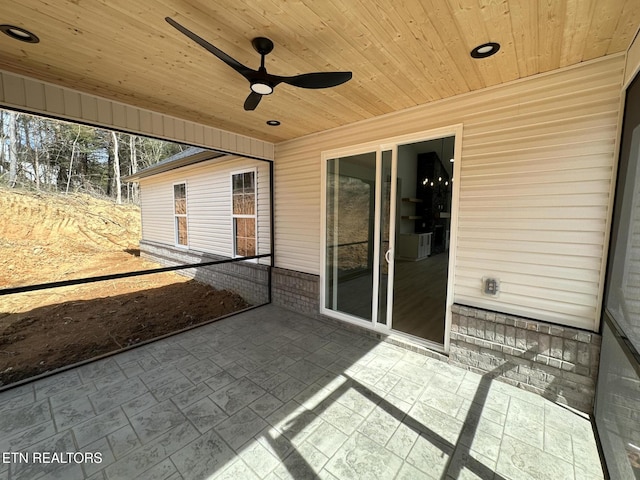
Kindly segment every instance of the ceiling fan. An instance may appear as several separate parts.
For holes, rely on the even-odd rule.
[[[192,32],[171,18],[167,16],[165,19],[169,24],[217,57],[239,73],[249,81],[251,92],[244,102],[244,109],[248,111],[255,110],[263,96],[271,94],[278,84],[283,83],[303,88],[314,89],[333,87],[346,82],[352,78],[352,72],[316,72],[287,77],[269,74],[264,66],[265,56],[273,50],[274,44],[270,39],[263,37],[257,37],[252,40],[253,47],[261,56],[261,64],[258,70],[254,70],[243,65],[213,45]]]

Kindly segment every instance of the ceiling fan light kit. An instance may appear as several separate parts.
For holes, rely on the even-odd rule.
[[[256,81],[252,83],[250,87],[252,91],[258,94],[263,95],[269,95],[273,93],[273,89],[270,85],[265,82]]]
[[[169,17],[164,18],[169,24],[214,55],[243,76],[250,84],[251,92],[244,102],[244,109],[248,111],[255,110],[263,96],[272,94],[277,84],[284,83],[301,88],[316,89],[334,87],[346,82],[352,78],[352,72],[320,72],[303,74],[287,77],[269,74],[265,67],[265,56],[273,50],[274,46],[273,42],[265,37],[257,37],[252,40],[252,44],[257,53],[261,55],[261,62],[258,71],[247,67],[213,45],[200,37]]]

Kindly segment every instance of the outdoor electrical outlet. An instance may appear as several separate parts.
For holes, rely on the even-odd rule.
[[[496,296],[498,294],[499,290],[500,283],[499,279],[487,277],[483,277],[483,293],[486,295]]]

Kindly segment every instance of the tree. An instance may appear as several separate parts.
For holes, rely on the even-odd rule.
[[[18,140],[16,123],[18,114],[14,112],[9,112],[8,120],[9,140],[8,156],[9,162],[9,187],[14,188],[16,184],[17,180],[18,150]]]
[[[116,204],[122,204],[121,189],[120,163],[119,156],[119,148],[118,137],[117,133],[112,131],[113,146],[114,158],[113,156],[114,175],[116,186]]]
[[[138,172],[138,161],[136,136],[130,134],[130,166],[129,173],[132,175]],[[139,183],[135,182],[131,184],[132,199],[134,203],[139,203],[138,184]],[[126,190],[129,192],[129,189]]]
[[[93,195],[106,195],[122,203],[122,173],[135,174],[139,169],[148,167],[182,150],[183,146],[173,143],[76,124],[8,111],[0,109],[0,181],[6,185],[66,192],[80,191]],[[139,196],[137,183],[126,184],[127,201],[139,202]]]

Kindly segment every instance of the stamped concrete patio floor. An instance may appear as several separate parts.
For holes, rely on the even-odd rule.
[[[437,478],[580,479],[603,478],[590,421],[536,395],[431,358],[275,307],[265,306],[101,360],[0,393],[0,479],[194,479],[410,479]],[[50,452],[101,453],[102,462],[45,463],[32,455]],[[22,458],[9,452],[25,452]]]

